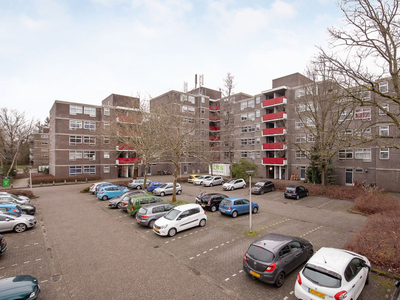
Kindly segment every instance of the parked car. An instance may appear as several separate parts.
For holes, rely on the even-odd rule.
[[[158,181],[152,181],[148,186],[146,190],[149,192],[151,192],[156,188],[160,187],[163,183],[164,185],[164,182]]]
[[[160,202],[156,203],[153,203],[144,205],[140,207],[136,214],[136,219],[138,224],[152,228],[156,220],[163,216],[169,211],[175,207],[175,206],[168,203]]]
[[[33,215],[36,211],[36,207],[30,204],[21,204],[20,201],[16,200],[16,199],[9,196],[0,196],[0,204],[7,203],[15,204],[19,206],[22,212],[22,213],[27,214]]]
[[[173,193],[173,183],[164,183],[164,184],[157,188],[153,190],[153,194],[155,195],[164,196],[170,194],[172,195]],[[176,194],[179,195],[182,193],[182,189],[180,184],[178,182],[176,185]]]
[[[231,197],[225,199],[221,201],[219,208],[220,213],[223,214],[230,215],[234,218],[235,218],[240,214],[245,214],[249,213],[250,201],[244,198],[238,197]],[[257,213],[259,209],[259,205],[257,203],[253,202],[252,203],[252,213]]]
[[[30,300],[37,299],[38,295],[40,292],[40,286],[37,279],[29,275],[19,275],[17,276],[0,278],[0,299],[28,299]]]
[[[232,190],[240,188],[244,188],[246,187],[246,183],[244,179],[240,178],[241,179],[232,179],[222,185],[223,190],[228,190],[232,191]]]
[[[298,200],[299,199],[302,197],[308,196],[309,192],[308,191],[305,187],[300,185],[296,186],[297,185],[290,185],[292,186],[287,186],[284,193],[284,197],[287,198],[293,198]]]
[[[197,178],[201,176],[198,174],[192,174],[190,175],[189,176],[187,182],[189,183],[193,183],[193,181]]]
[[[128,191],[128,188],[124,186],[120,186],[112,185],[114,186],[109,186],[103,187],[99,189],[97,195],[98,199],[105,200],[106,200],[119,196],[125,192]]]
[[[363,289],[365,284],[368,284],[371,265],[369,261],[366,257],[353,252],[341,249],[322,247],[308,261],[298,275],[295,285],[294,295],[299,299],[309,299],[313,300],[328,299],[357,299]]]
[[[396,281],[395,283],[395,287],[394,291],[391,296],[391,300],[400,300],[400,281]]]
[[[164,201],[160,198],[156,197],[152,195],[146,194],[148,195],[142,195],[128,196],[130,197],[129,201],[128,199],[127,212],[131,215],[135,216],[138,211],[141,207],[143,205],[154,203],[162,202]]]
[[[22,210],[21,210],[20,206],[14,203],[0,203],[0,212],[4,213],[8,213],[19,216],[20,215],[22,214]]]
[[[122,194],[121,195],[111,199],[108,202],[108,207],[111,208],[120,208],[120,203],[125,200],[126,200],[126,202],[130,199],[130,195],[139,195],[147,194],[147,192],[143,190],[133,190],[131,191],[127,191]]]
[[[30,202],[30,198],[22,195],[17,195],[7,192],[0,192],[0,197],[4,195],[6,196],[10,196],[14,198],[19,201],[21,201],[21,204],[29,204]]]
[[[203,185],[204,180],[208,180],[212,178],[212,175],[203,175],[205,176],[200,176],[197,178],[193,180],[193,184],[196,185]]]
[[[203,193],[197,196],[195,202],[200,205],[205,209],[208,209],[213,212],[217,211],[222,200],[229,197],[227,195],[216,193],[207,193],[203,194]]]
[[[283,285],[286,276],[310,258],[313,254],[313,245],[308,241],[298,237],[294,237],[271,233],[253,242],[249,247],[243,258],[243,268],[245,272],[254,278],[266,283],[275,285],[279,287]]]
[[[144,185],[144,179],[131,179],[128,184],[128,188],[133,189],[143,189]],[[151,181],[147,179],[146,182],[146,186],[145,188],[147,188],[147,186],[151,184]]]
[[[222,177],[220,176],[212,176],[211,178],[207,179],[206,178],[203,182],[203,186],[209,186],[220,185],[224,183],[224,181]]]
[[[274,183],[270,181],[258,181],[251,189],[251,193],[254,194],[263,194],[266,192],[274,191],[275,189]]]
[[[7,249],[7,244],[6,240],[4,236],[0,234],[0,255],[3,255]]]
[[[106,182],[108,183],[104,183],[98,184],[95,188],[95,193],[94,193],[97,197],[97,194],[100,188],[106,187],[109,186],[119,186],[117,185],[112,183]]]
[[[20,215],[18,216],[13,214],[7,213],[0,213],[0,232],[10,231],[21,232],[25,231],[28,228],[34,227],[35,226],[37,221],[35,217],[34,216],[26,215]]]
[[[172,237],[178,232],[194,227],[198,226],[202,227],[206,225],[207,217],[206,213],[200,205],[196,204],[186,204],[177,206],[171,210],[165,215],[154,222],[153,231],[154,232],[159,235],[164,236],[168,235]]]
[[[96,188],[97,188],[98,185],[107,183],[109,182],[96,182],[98,183],[94,183],[90,186],[89,190],[92,194],[96,194],[97,192]]]

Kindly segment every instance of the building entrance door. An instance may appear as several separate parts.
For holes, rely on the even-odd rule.
[[[345,172],[345,184],[348,185],[352,185],[353,183],[353,170],[351,169],[346,169]]]
[[[305,180],[306,178],[306,166],[305,168],[304,166],[300,168],[300,178],[301,180]]]

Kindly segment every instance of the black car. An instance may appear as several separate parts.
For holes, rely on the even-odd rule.
[[[196,197],[196,203],[201,205],[204,209],[208,209],[213,212],[217,211],[222,200],[229,197],[229,196],[223,194],[217,193],[205,193],[197,196]]]
[[[251,193],[254,194],[263,194],[266,192],[274,191],[275,189],[274,183],[270,181],[259,181],[261,182],[257,182],[251,189]]]
[[[0,255],[3,255],[5,252],[7,248],[7,243],[3,235],[0,234]]]
[[[284,197],[287,198],[299,199],[302,197],[308,196],[309,192],[308,191],[305,187],[300,185],[296,186],[297,185],[290,185],[292,186],[287,186],[284,193]]]
[[[20,208],[23,214],[25,214],[34,215],[36,211],[36,207],[30,204],[19,204],[16,202],[11,199],[13,198],[1,198],[0,201],[0,203],[8,203],[17,204]]]
[[[306,240],[301,238],[271,233],[253,242],[248,249],[243,258],[243,268],[245,272],[254,278],[269,284],[273,284],[278,287],[282,286],[287,275],[309,259],[313,254],[313,245]]]

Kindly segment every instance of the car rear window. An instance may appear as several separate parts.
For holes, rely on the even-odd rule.
[[[286,191],[290,192],[294,192],[295,190],[295,188],[293,187],[286,187]]]
[[[339,288],[341,285],[341,276],[337,273],[326,270],[324,268],[316,267],[312,265],[309,264],[304,267],[303,274],[306,278],[315,283],[321,286],[332,288]]]
[[[265,249],[258,246],[252,245],[251,245],[248,250],[247,253],[249,255],[254,259],[260,261],[269,263],[273,262],[274,257],[273,253]]]
[[[138,212],[138,214],[145,215],[147,214],[147,209],[142,207],[141,207]]]
[[[220,205],[225,206],[223,205],[227,206],[231,205],[231,201],[229,200],[224,199],[224,200],[221,201]]]

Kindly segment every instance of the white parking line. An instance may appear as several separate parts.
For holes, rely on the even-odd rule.
[[[328,201],[327,203],[322,204],[319,206],[317,207],[320,208],[334,201],[335,200],[330,200],[332,201]]]
[[[302,235],[299,236],[302,237],[303,237],[316,231],[317,230],[318,230],[324,226],[320,226],[318,227],[317,227],[307,232]]]

